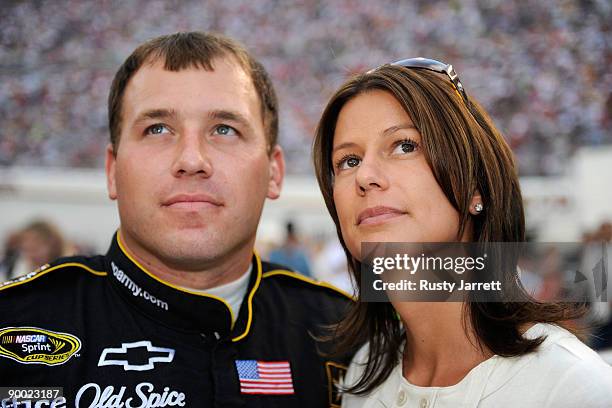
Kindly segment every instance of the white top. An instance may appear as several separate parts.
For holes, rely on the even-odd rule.
[[[612,367],[607,364],[593,351],[567,330],[550,324],[536,324],[523,334],[525,338],[533,338],[546,335],[546,339],[535,352],[518,357],[506,358],[495,355],[476,366],[457,384],[447,387],[424,387],[413,385],[403,377],[401,364],[397,365],[385,382],[366,397],[344,394],[342,408],[379,408],[386,407],[451,408],[467,407],[494,408],[506,407],[519,408],[544,407],[565,408],[612,408]],[[345,384],[352,385],[360,378],[367,356],[367,344],[356,354],[346,373]]]

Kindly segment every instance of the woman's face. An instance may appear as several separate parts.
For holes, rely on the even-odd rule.
[[[459,224],[459,214],[450,203],[435,179],[423,153],[421,136],[408,115],[391,93],[380,90],[373,90],[356,96],[344,105],[339,115],[334,136],[332,155],[335,176],[333,194],[344,240],[349,250],[357,259],[361,259],[361,242],[456,242]],[[470,231],[466,228],[462,242]]]

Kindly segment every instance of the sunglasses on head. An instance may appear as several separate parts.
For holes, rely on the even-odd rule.
[[[392,63],[389,65],[415,69],[423,69],[439,73],[443,73],[448,76],[455,89],[463,99],[464,103],[469,107],[467,95],[461,82],[452,65],[435,60],[418,57],[416,58],[411,58],[398,61]]]

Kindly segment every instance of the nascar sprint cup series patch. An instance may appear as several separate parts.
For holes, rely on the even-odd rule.
[[[23,364],[42,364],[51,366],[63,364],[67,361],[79,351],[81,347],[81,340],[75,336],[70,334],[52,331],[35,327],[8,327],[0,329],[0,356],[12,359]]]

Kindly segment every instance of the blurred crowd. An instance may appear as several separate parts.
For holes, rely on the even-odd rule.
[[[4,244],[2,256],[0,259],[0,281],[3,281],[24,275],[60,257],[70,255],[72,250],[58,227],[48,220],[38,219],[32,221],[22,228],[14,231],[6,237]]]
[[[7,280],[22,276],[39,268],[61,257],[71,256],[77,254],[87,255],[95,252],[90,244],[83,242],[76,242],[67,238],[64,232],[51,220],[44,218],[37,218],[29,221],[26,225],[16,228],[4,237],[0,252],[0,283]]]
[[[264,63],[274,79],[281,105],[281,142],[288,153],[291,173],[309,173],[312,134],[325,103],[333,90],[349,75],[404,57],[425,56],[453,63],[469,94],[479,99],[492,114],[518,156],[521,175],[549,175],[562,173],[564,164],[576,148],[612,142],[612,70],[612,3],[608,0],[556,0],[382,1],[356,0],[283,2],[276,0],[240,0],[178,1],[136,0],[127,2],[27,0],[3,2],[0,19],[0,165],[30,165],[95,167],[103,165],[103,148],[108,138],[106,126],[106,100],[112,76],[120,64],[138,43],[156,35],[182,30],[209,30],[223,32],[241,41]]]

